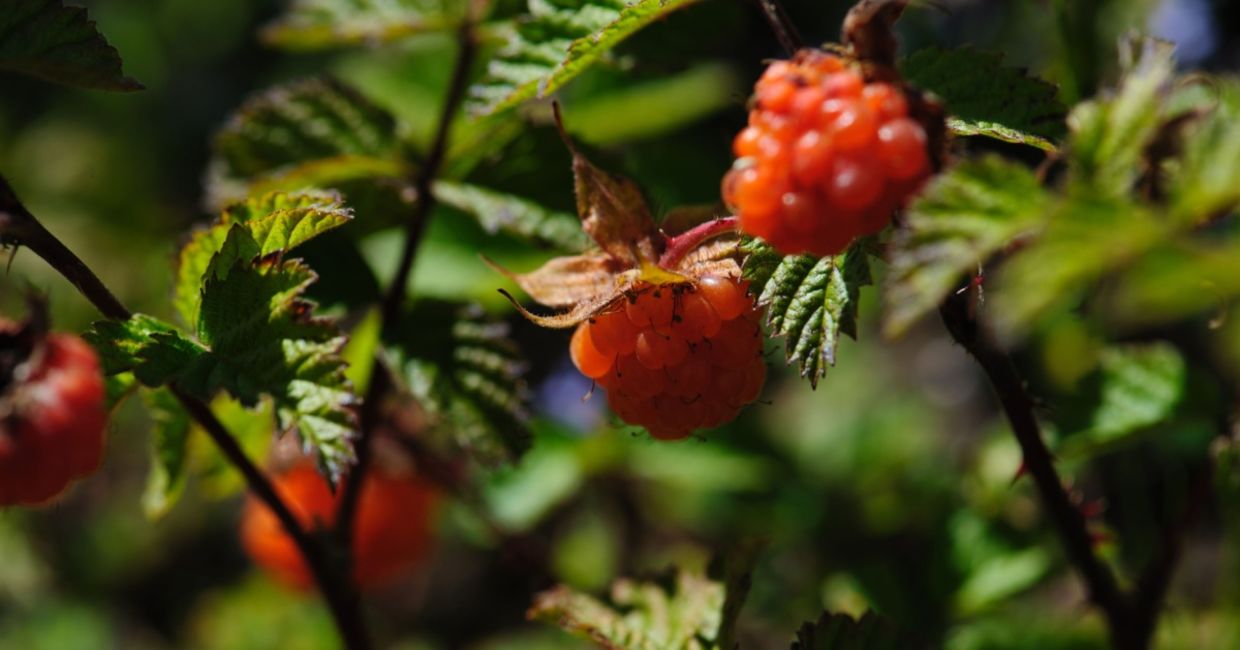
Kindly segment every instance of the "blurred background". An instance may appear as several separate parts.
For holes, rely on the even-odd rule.
[[[714,550],[751,537],[766,541],[740,627],[743,648],[786,648],[796,627],[823,611],[883,611],[933,645],[955,648],[1088,648],[1101,646],[1105,633],[1048,529],[1029,481],[1015,481],[1020,452],[969,358],[930,320],[896,343],[877,335],[875,289],[864,289],[860,341],[843,343],[836,365],[816,390],[782,367],[782,344],[768,343],[772,372],[763,398],[734,423],[684,444],[661,444],[612,420],[567,359],[567,334],[538,330],[512,315],[495,288],[504,284],[477,256],[480,251],[512,268],[529,269],[551,255],[517,240],[489,234],[460,213],[440,207],[418,260],[411,292],[419,298],[472,298],[509,322],[530,363],[536,439],[520,465],[483,476],[480,504],[444,499],[435,519],[435,551],[414,573],[368,599],[370,621],[383,648],[574,648],[582,642],[523,618],[533,593],[559,583],[602,594],[614,578],[679,566],[706,567]],[[428,141],[451,66],[452,39],[430,34],[382,47],[293,54],[263,47],[255,35],[284,8],[277,0],[99,0],[84,4],[146,91],[115,95],[67,89],[0,72],[0,169],[31,209],[136,310],[170,319],[171,264],[179,242],[195,224],[209,220],[203,185],[213,134],[248,96],[276,83],[325,72],[347,79],[400,118],[413,143]],[[150,422],[135,399],[114,416],[104,467],[49,508],[0,510],[0,648],[333,648],[339,642],[318,598],[286,590],[251,566],[239,546],[240,479],[222,465],[190,481],[185,498],[166,516],[152,523],[142,511]],[[561,93],[569,126],[601,166],[636,178],[660,214],[676,206],[717,202],[719,179],[730,164],[730,140],[745,120],[746,88],[780,49],[751,1],[707,0],[644,30],[621,47],[617,59],[580,77]],[[1069,106],[1114,79],[1116,41],[1131,29],[1176,41],[1182,66],[1228,72],[1240,67],[1240,4],[1223,0],[940,0],[917,4],[900,24],[905,54],[925,47],[976,44],[1055,82]],[[1183,508],[1187,470],[1214,434],[1194,406],[1218,398],[1190,366],[1182,398],[1185,417],[1118,442],[1061,436],[1060,468],[1086,502],[1101,501],[1100,548],[1129,577],[1150,556],[1162,526]],[[1191,534],[1158,637],[1164,648],[1240,648],[1240,528],[1212,501]],[[510,117],[529,121],[508,144],[469,172],[469,180],[569,212],[574,208],[569,158],[542,109]],[[1068,319],[1020,350],[1053,425],[1070,434],[1074,401],[1088,394],[1098,343]],[[26,286],[49,294],[57,328],[82,332],[97,315],[75,291],[28,251],[19,251],[0,280],[0,315],[19,317]],[[847,1],[786,0],[789,13],[810,43],[835,40]],[[373,283],[394,268],[400,233],[377,225],[356,242],[367,263],[348,271]],[[350,306],[332,286],[333,256],[310,251],[324,308],[343,314]],[[491,18],[502,20],[526,11],[525,0],[497,0]],[[261,458],[270,437],[261,429],[247,444]],[[193,453],[213,454],[199,435]]]

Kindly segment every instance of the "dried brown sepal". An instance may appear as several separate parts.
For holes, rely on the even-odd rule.
[[[894,23],[898,20],[908,3],[908,0],[860,0],[850,10],[843,21],[842,38],[853,57],[863,62],[894,68],[896,62],[898,43],[893,32]]]
[[[644,261],[656,261],[664,243],[664,239],[638,186],[630,179],[604,171],[593,165],[576,147],[564,128],[558,103],[553,105],[556,126],[565,144],[572,154],[575,191],[578,215],[582,222],[584,231],[605,251],[621,262],[631,266],[638,266]]]
[[[573,163],[578,210],[585,232],[593,238],[602,249],[620,261],[629,264],[640,264],[643,260],[656,260],[662,247],[662,236],[637,185],[631,180],[600,170],[578,153],[574,152]]]
[[[601,251],[594,251],[579,255],[554,258],[535,271],[524,274],[513,273],[484,257],[485,261],[493,268],[511,279],[536,301],[548,307],[565,308],[584,302],[593,302],[601,297],[614,295],[617,287],[616,275],[624,270],[624,266],[611,256]]]
[[[558,109],[555,105],[556,123],[572,154],[578,210],[583,230],[596,241],[600,249],[579,255],[552,259],[535,271],[523,274],[510,272],[491,261],[486,262],[512,280],[541,305],[566,311],[547,315],[530,312],[505,290],[499,290],[525,318],[547,328],[569,328],[618,306],[620,302],[645,291],[668,286],[689,286],[703,276],[739,277],[739,238],[734,217],[705,221],[670,239],[659,229],[637,185],[629,179],[600,170],[576,150],[563,128]]]
[[[674,269],[680,274],[694,279],[708,276],[738,278],[741,274],[741,266],[738,260],[743,255],[740,249],[741,237],[735,233],[730,234],[713,239],[694,249],[679,261]]]

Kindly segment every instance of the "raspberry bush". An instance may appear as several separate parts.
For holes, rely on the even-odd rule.
[[[91,3],[88,11],[57,0],[0,2],[0,466],[0,648],[575,648],[579,642],[621,648],[1240,648],[1240,611],[1229,579],[1240,565],[1240,182],[1240,25],[1228,3],[1010,2],[821,2],[669,0],[296,0],[260,10],[242,0]]]

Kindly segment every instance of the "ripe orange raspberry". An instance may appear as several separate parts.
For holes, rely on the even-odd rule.
[[[625,422],[645,427],[654,437],[665,441],[687,438],[695,429],[716,427],[735,418],[741,407],[757,398],[765,380],[759,314],[742,281],[708,275],[691,284],[638,287],[619,306],[598,314],[576,327],[569,350],[577,369],[606,389],[610,408]]]
[[[742,230],[764,239],[785,254],[835,255],[843,251],[856,237],[878,232],[890,222],[893,212],[907,201],[933,170],[925,130],[911,115],[903,88],[884,82],[868,82],[842,58],[817,50],[805,49],[790,60],[773,62],[757,83],[748,126],[737,135],[733,144],[737,162],[723,180],[723,199],[739,214]]]
[[[433,488],[412,476],[391,474],[376,468],[363,481],[352,539],[353,577],[358,587],[367,588],[380,585],[416,566],[425,557],[430,541],[430,518],[435,496]],[[241,526],[242,544],[252,559],[284,584],[300,589],[309,589],[313,584],[312,576],[296,546],[273,513],[261,502],[251,497],[246,505]],[[327,529],[334,525],[341,492],[333,493],[327,482],[311,462],[301,462],[273,479],[274,487],[302,525],[309,528]]]
[[[38,505],[46,502],[62,492],[73,479],[89,475],[98,468],[103,453],[106,418],[104,403],[104,385],[97,356],[91,347],[78,337],[65,334],[44,334],[31,325],[22,326],[0,319],[0,505]]]

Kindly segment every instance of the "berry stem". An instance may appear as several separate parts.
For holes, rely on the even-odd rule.
[[[788,55],[793,55],[804,46],[804,42],[798,31],[789,18],[787,13],[778,0],[756,0],[764,15],[780,43]]]
[[[694,250],[707,240],[726,233],[737,232],[739,228],[739,219],[733,215],[710,220],[698,225],[683,233],[669,239],[666,247],[658,262],[659,267],[670,270],[680,263],[683,258],[690,252]]]
[[[421,240],[425,234],[433,209],[437,202],[433,192],[433,184],[440,171],[445,158],[451,128],[468,86],[469,73],[479,46],[472,17],[466,16],[457,30],[458,49],[450,83],[443,102],[434,140],[425,160],[413,181],[417,201],[407,222],[404,243],[398,268],[380,304],[382,321],[379,340],[383,341],[398,323],[406,297],[408,284]],[[359,417],[360,431],[355,443],[356,463],[345,479],[337,519],[336,533],[344,548],[351,548],[352,530],[364,477],[371,461],[370,440],[380,415],[380,402],[391,384],[383,358],[374,363]]]
[[[132,314],[111,292],[83,261],[41,224],[20,201],[4,177],[0,175],[0,242],[11,242],[28,247],[52,266],[73,285],[106,317],[117,320],[128,320]]]
[[[968,295],[951,295],[940,305],[940,314],[949,333],[980,365],[996,393],[1022,451],[1024,465],[1034,481],[1046,511],[1055,527],[1069,561],[1085,581],[1090,600],[1104,613],[1114,648],[1140,648],[1148,645],[1148,637],[1143,643],[1134,637],[1136,627],[1132,618],[1133,611],[1110,570],[1095,553],[1093,543],[1083,515],[1073,504],[1054,465],[1052,456],[1045,444],[1034,411],[1034,403],[1028,394],[1012,360],[980,323],[970,315]]]
[[[206,404],[173,384],[170,389],[191,417],[202,427],[224,455],[242,474],[250,491],[274,513],[298,548],[312,572],[345,645],[352,650],[365,650],[372,647],[361,616],[359,597],[345,576],[331,564],[327,550],[302,527],[266,477],[249,459],[235,439]],[[128,320],[133,314],[103,283],[85,263],[40,223],[19,200],[4,177],[0,175],[0,240],[26,246],[43,259],[69,281],[106,317],[113,320]]]

